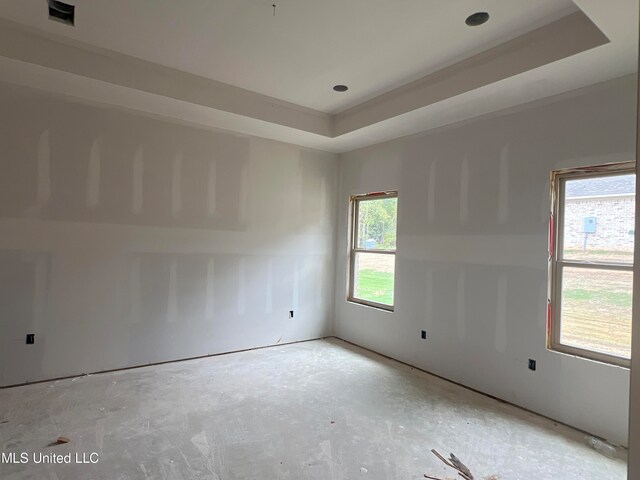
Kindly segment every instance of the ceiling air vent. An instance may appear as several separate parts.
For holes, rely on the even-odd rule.
[[[64,3],[58,0],[48,0],[49,19],[53,20],[69,25],[74,26],[75,6]]]

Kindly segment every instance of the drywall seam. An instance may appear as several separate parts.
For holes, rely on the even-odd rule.
[[[37,205],[41,207],[47,204],[51,195],[50,164],[50,133],[48,129],[43,131],[38,140],[37,147]]]

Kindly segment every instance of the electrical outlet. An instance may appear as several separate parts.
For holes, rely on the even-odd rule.
[[[294,312],[295,311],[291,310],[289,312],[289,318],[293,318],[294,316]]]
[[[427,334],[425,330],[422,330],[421,333],[421,337],[422,339],[426,339],[427,338]]]
[[[26,337],[26,344],[34,344],[35,342],[35,334],[27,334]]]
[[[537,364],[536,360],[532,359],[529,359],[528,362],[528,368],[533,371],[536,371],[537,365]]]

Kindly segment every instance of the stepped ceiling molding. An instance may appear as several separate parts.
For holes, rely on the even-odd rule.
[[[46,3],[36,0],[0,1],[0,82],[16,84],[91,104],[100,104],[205,128],[221,129],[333,152],[343,152],[531,102],[636,72],[638,0],[499,0],[446,2],[433,0],[399,0],[392,3],[375,0],[279,1],[275,17],[270,3],[257,0],[191,0],[187,2],[115,0],[77,4],[75,27],[48,20]],[[492,16],[483,26],[468,27],[464,21],[481,3]],[[333,91],[333,84],[349,85],[348,92]]]

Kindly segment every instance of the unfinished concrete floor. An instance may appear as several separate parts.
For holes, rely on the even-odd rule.
[[[626,479],[626,462],[607,458],[586,445],[586,435],[337,340],[309,342],[0,390],[0,441],[2,452],[99,453],[99,462],[93,465],[59,464],[0,464],[1,479],[261,479],[321,479],[420,479],[425,473],[445,478],[459,478],[429,452],[433,448],[459,456],[479,478],[494,475],[503,480]],[[71,443],[46,447],[60,435],[71,438]]]

